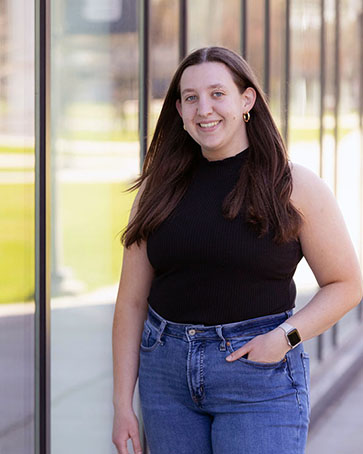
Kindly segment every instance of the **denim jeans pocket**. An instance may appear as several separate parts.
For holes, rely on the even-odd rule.
[[[144,328],[142,334],[141,340],[140,349],[145,352],[149,352],[154,351],[157,347],[163,343],[160,338],[159,331],[158,329],[147,320],[145,320],[144,323]]]
[[[279,367],[282,364],[286,362],[286,357],[276,362],[258,362],[250,360],[244,357],[237,358],[237,360],[249,366],[251,366],[264,369],[275,368]],[[255,337],[254,335],[250,337],[236,338],[232,338],[228,339],[227,345],[230,352],[233,353]]]

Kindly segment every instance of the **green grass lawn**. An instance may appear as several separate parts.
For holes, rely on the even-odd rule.
[[[120,232],[128,222],[129,211],[136,192],[132,193],[121,193],[126,188],[125,184],[110,183],[68,184],[62,184],[60,191],[60,221],[59,225],[63,225],[61,239],[63,243],[64,265],[71,268],[74,272],[74,277],[84,283],[89,291],[103,286],[115,283],[119,278],[123,249],[120,242]]]
[[[33,299],[34,291],[34,189],[34,185],[30,184],[13,184],[11,185],[0,185],[0,201],[1,206],[0,227],[0,253],[1,257],[0,266],[0,302],[26,301]]]
[[[34,153],[34,148],[32,147],[26,147],[8,146],[0,146],[0,153]]]
[[[105,183],[89,184],[65,183],[59,186],[59,204],[55,224],[58,230],[53,237],[58,236],[57,254],[59,267],[71,269],[73,278],[83,283],[87,292],[117,282],[119,277],[123,251],[118,234],[127,223],[131,204],[136,193],[121,193],[127,186],[123,183]],[[1,253],[0,272],[0,303],[5,303],[32,300],[34,293],[34,270],[35,266],[34,251],[34,185],[30,184],[23,185],[14,184],[12,185],[0,185],[1,215],[0,226],[0,249]]]

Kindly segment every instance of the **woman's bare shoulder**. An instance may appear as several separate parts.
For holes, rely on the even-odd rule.
[[[291,197],[292,202],[300,211],[303,215],[303,221],[299,237],[304,255],[314,274],[320,286],[335,282],[354,279],[360,282],[360,272],[356,254],[341,212],[334,195],[327,184],[315,173],[303,166],[296,164],[291,164],[293,184],[293,189]]]
[[[323,204],[328,200],[330,200],[334,197],[328,185],[313,171],[302,165],[290,162],[290,166],[292,177],[293,187],[291,197],[291,199],[295,206],[305,214],[314,208],[317,208]]]

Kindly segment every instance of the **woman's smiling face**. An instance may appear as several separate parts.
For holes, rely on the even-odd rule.
[[[213,160],[235,155],[248,146],[248,141],[242,115],[251,109],[251,94],[254,98],[254,91],[251,87],[241,94],[233,79],[230,71],[223,63],[215,62],[206,62],[201,64],[190,66],[185,69],[180,80],[180,87],[181,99],[177,101],[176,107],[183,120],[186,130],[201,147],[204,156]]]

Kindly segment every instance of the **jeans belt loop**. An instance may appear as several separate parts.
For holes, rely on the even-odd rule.
[[[222,327],[223,326],[220,325],[216,326],[216,331],[218,335],[222,340],[221,344],[220,342],[219,350],[222,351],[226,351],[226,341],[222,333]]]
[[[160,325],[157,339],[158,342],[161,342],[161,337],[167,324],[168,323],[164,320],[162,320]]]

